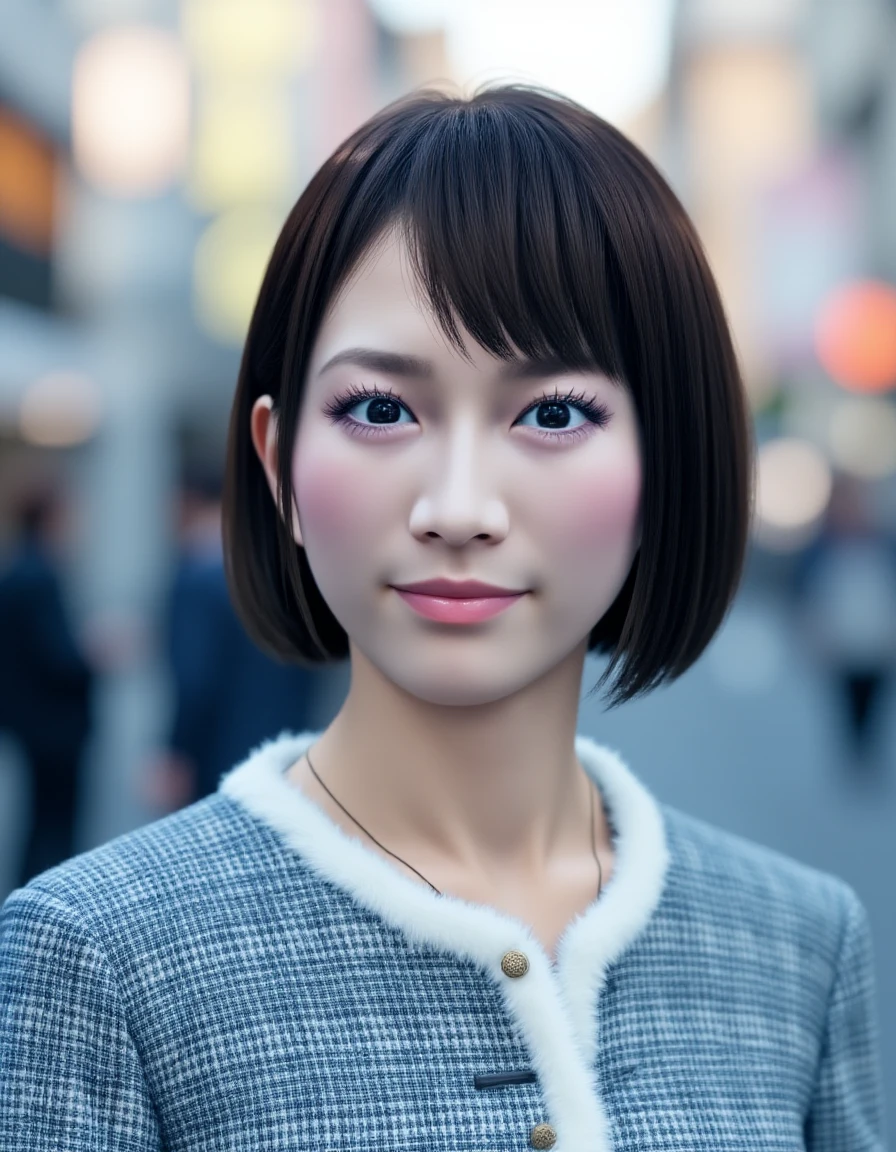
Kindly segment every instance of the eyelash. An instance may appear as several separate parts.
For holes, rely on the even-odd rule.
[[[561,395],[555,390],[553,394],[546,392],[536,399],[520,414],[521,418],[544,403],[562,403],[577,408],[591,422],[568,433],[537,428],[531,429],[544,439],[554,441],[576,442],[591,433],[593,426],[604,427],[609,423],[611,413],[606,405],[592,401],[583,393],[569,393]],[[347,415],[348,411],[362,401],[380,398],[393,400],[407,408],[399,396],[390,389],[369,388],[352,385],[346,391],[337,395],[325,406],[324,413],[333,423],[344,426],[351,434],[366,437],[391,434],[388,429],[397,425],[364,425]]]

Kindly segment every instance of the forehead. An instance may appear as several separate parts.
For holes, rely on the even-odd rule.
[[[418,284],[406,243],[398,232],[390,231],[381,238],[353,271],[330,305],[317,336],[309,367],[312,376],[334,355],[345,348],[366,347],[418,353],[430,359],[465,360],[459,350],[451,344],[434,317],[430,303]],[[463,332],[465,345],[474,361],[501,364],[499,359],[477,345],[467,332]]]

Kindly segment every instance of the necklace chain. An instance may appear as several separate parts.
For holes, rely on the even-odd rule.
[[[340,803],[320,778],[311,761],[310,756],[306,751],[305,757],[314,776],[331,798],[353,822],[383,850],[420,876],[438,895],[443,895],[422,873],[385,847],[368,832],[366,828]],[[598,881],[597,898],[599,898],[602,888],[602,867],[596,850],[595,839],[594,798],[594,791],[593,786],[589,790],[590,795],[592,851],[598,867]]]

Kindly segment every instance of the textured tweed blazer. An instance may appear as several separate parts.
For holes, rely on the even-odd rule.
[[[7,898],[0,922],[0,1143],[1,1152],[520,1152],[532,1147],[574,1152],[883,1152],[885,1141],[870,933],[864,908],[846,883],[707,825],[655,800],[613,751],[579,735],[575,751],[604,798],[615,842],[615,871],[598,899],[565,930],[554,964],[528,925],[493,908],[437,894],[344,833],[282,774],[320,734],[307,732],[272,739],[223,777],[216,794],[46,872]]]

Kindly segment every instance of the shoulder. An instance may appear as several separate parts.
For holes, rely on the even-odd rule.
[[[781,957],[794,951],[813,954],[834,966],[847,934],[862,929],[867,919],[864,907],[853,888],[841,878],[801,862],[778,851],[662,804],[660,808],[664,819],[671,861],[665,900],[668,907],[695,923],[714,924],[732,939],[745,943],[763,943],[775,949]]]
[[[5,940],[27,930],[38,939],[55,925],[55,933],[43,936],[49,949],[60,933],[81,934],[123,971],[137,955],[149,956],[189,947],[189,941],[223,926],[226,910],[254,905],[263,877],[282,864],[272,837],[225,796],[217,792],[177,812],[114,839],[38,875],[8,897],[1,912]]]

